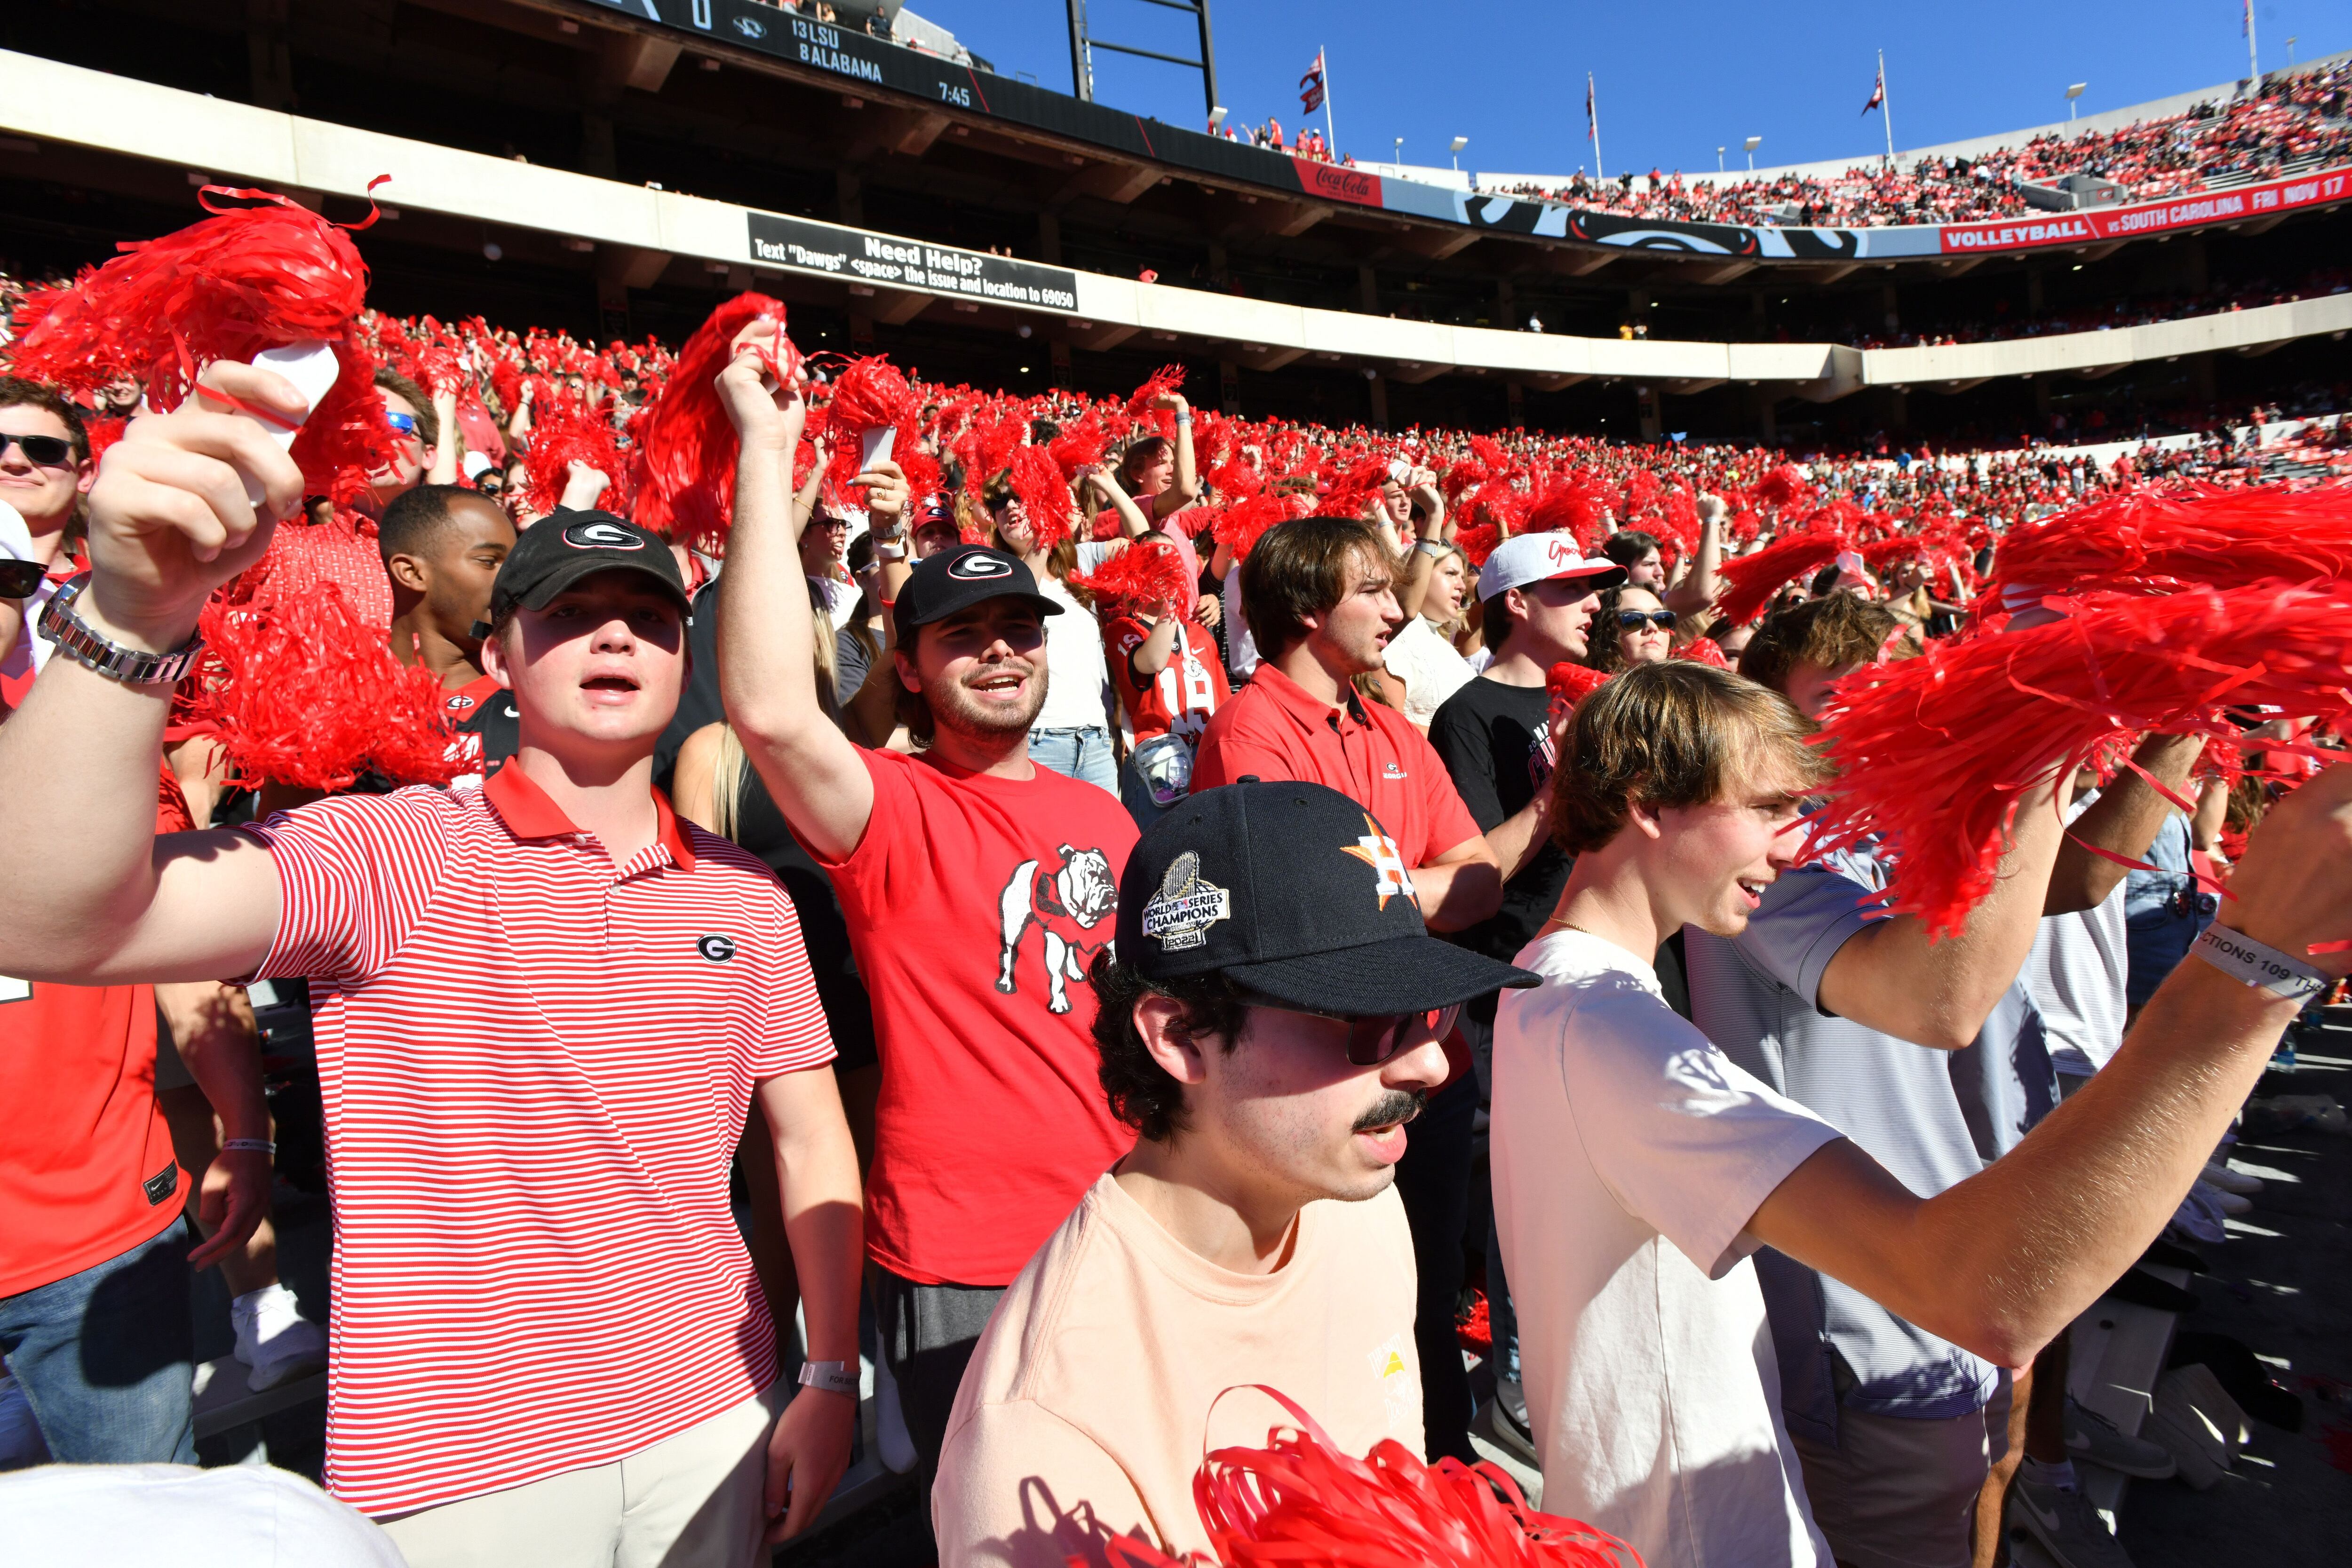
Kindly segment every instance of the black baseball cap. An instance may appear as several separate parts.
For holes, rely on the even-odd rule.
[[[690,606],[681,574],[667,542],[650,531],[608,511],[558,510],[521,531],[495,578],[488,605],[492,623],[515,607],[542,610],[554,597],[583,579],[605,571],[635,571],[654,579],[686,610]]]
[[[898,642],[908,644],[913,628],[946,618],[976,603],[997,597],[1018,597],[1031,602],[1041,615],[1061,615],[1064,606],[1041,594],[1030,567],[1010,553],[989,546],[965,543],[940,552],[917,563],[895,602],[894,617]]]
[[[1538,975],[1431,936],[1393,839],[1362,805],[1327,786],[1309,783],[1247,781],[1191,795],[1144,831],[1120,879],[1117,950],[1118,961],[1150,982],[1220,973],[1256,992],[1307,1010],[1349,1016],[1400,1016],[1447,1006],[1504,988],[1536,986]]]

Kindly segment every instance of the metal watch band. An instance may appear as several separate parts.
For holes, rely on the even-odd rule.
[[[183,679],[204,645],[200,637],[173,651],[160,654],[130,647],[103,637],[81,620],[72,608],[90,580],[86,573],[67,582],[43,607],[38,631],[61,652],[97,673],[126,684],[139,686],[170,686]]]
[[[803,1363],[797,1380],[801,1385],[856,1398],[860,1391],[860,1379],[855,1368],[841,1361],[818,1362],[810,1361]]]
[[[2245,985],[2263,989],[2285,999],[2302,1002],[2327,987],[2328,980],[2309,965],[2216,921],[2207,926],[2193,944],[2194,951],[2206,961]]]

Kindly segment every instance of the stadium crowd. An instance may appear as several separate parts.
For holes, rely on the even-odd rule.
[[[2114,184],[2126,202],[2153,200],[2226,184],[2244,184],[2352,162],[2352,126],[2346,114],[2352,61],[2321,69],[2268,76],[2254,93],[2111,131],[2035,136],[2017,148],[2000,147],[1969,157],[1938,155],[1905,166],[1882,161],[1856,165],[1835,176],[1780,174],[1767,178],[1686,177],[1679,171],[1589,177],[1581,171],[1557,186],[1518,181],[1495,191],[1635,217],[1721,224],[1840,227],[1970,222],[2033,213],[2022,188],[2080,174]]]
[[[2011,1518],[2067,1565],[2122,1562],[2074,1464],[2161,1477],[2175,1461],[2066,1397],[2066,1325],[2248,1204],[2224,1144],[2274,1047],[2352,963],[2352,770],[2328,766],[2351,705],[2352,492],[2266,480],[2240,451],[1784,454],[1531,434],[1336,430],[1194,409],[1173,366],[1119,399],[930,385],[876,358],[802,357],[777,300],[740,296],[677,350],[368,313],[349,237],[287,203],[234,208],[22,303],[0,381],[0,833],[72,847],[0,889],[0,1008],[21,1004],[0,1167],[13,1224],[0,1252],[0,1430],[70,1466],[190,1463],[188,1268],[221,1267],[254,1387],[330,1367],[327,1487],[354,1515],[341,1562],[496,1563],[740,1563],[809,1527],[846,1467],[866,1360],[887,1462],[926,1486],[942,1563],[1155,1563],[1307,1524],[1237,1500],[1232,1476],[1261,1465],[1330,1531],[1407,1531],[1450,1510],[1620,1563],[1985,1564]],[[272,1119],[311,1094],[324,1121],[336,1245],[331,1333],[295,1312],[270,1254]],[[130,1468],[0,1479],[0,1511],[59,1552],[151,1507],[167,1476]],[[250,1000],[307,1009],[314,1060],[266,1089]],[[1543,1517],[1485,1489],[1474,1428],[1541,1472]],[[1494,1392],[1475,1402],[1457,1321],[1475,1288]]]

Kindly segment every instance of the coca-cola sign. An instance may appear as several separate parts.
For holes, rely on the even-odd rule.
[[[1294,155],[1292,161],[1302,188],[1308,194],[1328,199],[1373,206],[1383,205],[1381,177],[1353,169]]]

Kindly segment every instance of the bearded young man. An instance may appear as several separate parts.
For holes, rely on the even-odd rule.
[[[2226,951],[2179,969],[2110,1066],[1996,1163],[1930,1197],[1920,1197],[1835,1127],[1742,1069],[1662,999],[1647,955],[1678,925],[1736,939],[1799,855],[1800,799],[1823,781],[1805,721],[1765,688],[1691,661],[1669,661],[1621,674],[1579,707],[1555,783],[1557,837],[1577,858],[1558,913],[1520,958],[1545,984],[1505,997],[1496,1019],[1494,1144],[1498,1217],[1516,1300],[1548,1507],[1621,1535],[1649,1561],[1824,1565],[1832,1561],[1774,1394],[1777,1378],[1752,1253],[1769,1247],[1995,1365],[2022,1365],[2125,1271],[2169,1219],[2300,1004],[2346,962],[2298,956],[2352,930],[2352,767],[2329,770],[2272,812],[2233,877],[2238,945],[2281,964],[2278,992],[2248,982]],[[2019,821],[2052,809],[2046,782],[2021,801]]]
[[[651,753],[685,676],[683,584],[661,540],[607,515],[536,530],[499,570],[483,656],[520,710],[521,750],[481,791],[420,788],[317,802],[243,831],[156,835],[154,755],[202,607],[215,587],[261,557],[301,496],[300,472],[256,419],[210,410],[205,387],[297,423],[307,409],[285,379],[247,365],[215,363],[180,410],[142,419],[110,452],[91,495],[90,576],[49,606],[58,653],[0,736],[0,831],[29,838],[70,814],[77,845],[41,881],[0,887],[0,967],[36,980],[108,984],[239,975],[310,978],[332,1171],[335,1313],[327,1480],[338,1496],[383,1522],[414,1568],[523,1561],[564,1566],[656,1560],[748,1568],[761,1542],[804,1529],[845,1467],[856,1395],[858,1205],[855,1152],[829,1070],[832,1051],[788,900],[756,859],[677,820],[650,783]],[[770,1316],[727,1202],[727,1164],[755,1093],[769,1122],[809,1328],[811,1390],[782,1407]]]
[[[1092,1186],[1007,1292],[976,1349],[956,1405],[933,1501],[934,1530],[946,1567],[1060,1568],[1067,1562],[1106,1563],[1105,1535],[1137,1535],[1176,1555],[1210,1550],[1190,1484],[1204,1450],[1255,1442],[1280,1411],[1244,1385],[1269,1386],[1299,1404],[1351,1456],[1392,1438],[1419,1453],[1423,1446],[1412,1238],[1393,1184],[1412,1121],[1450,1070],[1441,1044],[1462,1001],[1534,976],[1428,936],[1410,885],[1400,892],[1364,855],[1365,812],[1342,794],[1310,783],[1247,783],[1189,797],[1144,833],[1123,879],[1118,947],[1094,961],[1101,1086],[1137,1146]]]
[[[1000,1295],[1078,1199],[1133,1142],[1099,1095],[1087,965],[1117,930],[1118,880],[1138,833],[1115,795],[1043,768],[1029,756],[1028,735],[1047,694],[1045,616],[1062,613],[1019,559],[994,548],[960,545],[919,561],[897,594],[893,653],[904,714],[922,747],[914,755],[857,747],[826,717],[818,699],[814,621],[799,548],[809,509],[792,495],[789,471],[807,412],[794,386],[768,391],[754,344],[773,340],[774,321],[747,325],[718,387],[740,444],[719,643],[725,710],[751,762],[796,836],[833,879],[870,999],[883,1073],[868,1182],[867,1242],[885,1352],[919,1458],[934,1468],[967,1360]]]

